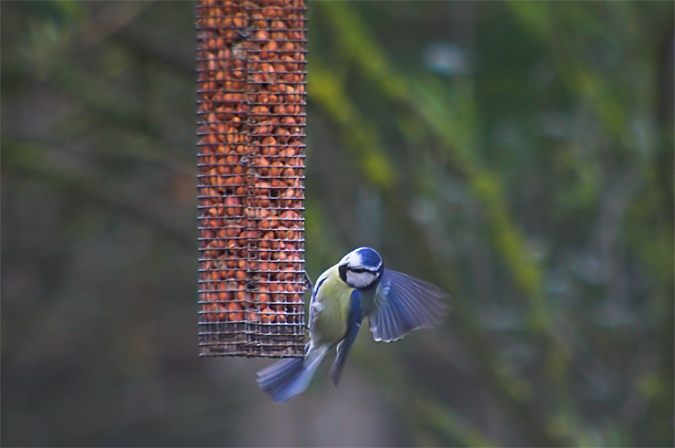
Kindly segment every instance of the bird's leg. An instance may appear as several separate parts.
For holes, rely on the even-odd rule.
[[[307,271],[305,269],[304,272],[304,279],[306,287],[310,290],[311,294],[313,294],[313,283]],[[306,323],[304,328],[308,331],[310,331],[309,327]]]
[[[305,269],[304,272],[304,276],[305,284],[312,293],[313,293],[313,284],[309,275],[307,271]]]

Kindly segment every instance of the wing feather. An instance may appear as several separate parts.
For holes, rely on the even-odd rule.
[[[440,323],[448,308],[446,299],[448,295],[441,289],[431,284],[399,272],[385,269],[382,275],[382,279],[375,294],[375,306],[373,312],[369,317],[369,326],[375,340],[388,342],[402,338],[412,330],[429,327]]]

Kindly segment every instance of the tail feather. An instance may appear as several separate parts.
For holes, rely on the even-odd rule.
[[[310,346],[305,358],[291,358],[282,360],[258,372],[258,383],[263,390],[268,393],[273,400],[279,402],[285,401],[305,391],[309,384],[315,371],[327,352],[327,347],[323,347],[315,348]]]

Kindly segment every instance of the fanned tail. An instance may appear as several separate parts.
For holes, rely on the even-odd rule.
[[[327,347],[320,347],[316,348],[308,344],[308,349],[305,358],[291,358],[282,360],[259,371],[257,380],[260,387],[269,394],[272,399],[277,402],[282,402],[287,400],[294,396],[299,394],[306,390],[317,368],[327,351]]]

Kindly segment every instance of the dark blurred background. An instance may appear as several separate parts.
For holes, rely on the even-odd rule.
[[[2,11],[2,446],[673,446],[673,2],[312,2],[309,7],[309,107],[306,233],[308,269],[313,279],[356,245],[372,245],[382,253],[388,265],[440,285],[452,294],[452,313],[441,328],[416,333],[395,344],[377,344],[362,330],[339,390],[332,387],[323,370],[307,393],[284,405],[273,404],[255,385],[255,372],[270,360],[197,357],[197,244],[194,3],[185,1],[4,2]]]

